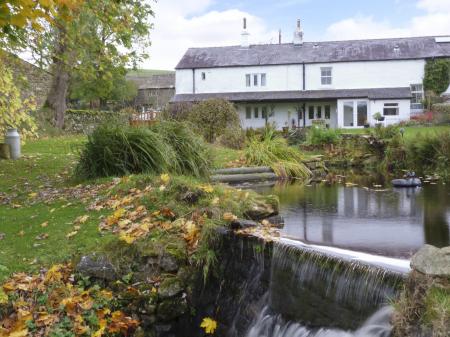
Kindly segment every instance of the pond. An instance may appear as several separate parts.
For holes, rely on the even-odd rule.
[[[423,188],[396,188],[386,187],[383,177],[378,177],[374,180],[363,176],[353,176],[346,179],[347,184],[343,182],[330,184],[325,182],[309,185],[295,183],[287,184],[279,184],[273,187],[260,188],[257,192],[279,195],[282,215],[285,219],[285,225],[282,231],[282,236],[300,240],[304,242],[350,249],[388,256],[408,258],[425,244],[441,247],[450,245],[450,188],[442,183],[425,184]]]

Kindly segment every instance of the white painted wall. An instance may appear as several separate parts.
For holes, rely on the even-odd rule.
[[[383,109],[385,103],[399,103],[399,114],[396,116],[385,116],[385,120],[382,124],[387,125],[397,124],[402,121],[406,121],[410,119],[410,100],[406,99],[396,100],[377,100],[357,99],[341,99],[337,101],[337,126],[340,128],[351,128],[344,125],[344,102],[353,102],[354,106],[354,124],[353,128],[358,128],[357,123],[357,102],[366,102],[368,106],[367,120],[370,125],[374,126],[377,121],[373,119],[373,115],[379,111],[383,116]]]
[[[425,62],[425,60],[396,60],[394,61],[347,62],[338,63],[306,64],[306,90],[337,89],[383,88],[398,87],[408,87],[412,84],[418,84],[423,82]],[[332,85],[321,85],[321,67],[332,67]]]
[[[192,69],[178,69],[180,70],[176,70],[176,80],[175,78],[176,85],[175,83],[176,89],[176,94],[192,94],[193,92],[193,73]]]
[[[268,122],[275,125],[275,127],[279,130],[286,126],[290,127],[292,124],[292,119],[294,119],[297,125],[297,108],[300,104],[292,103],[260,104],[256,103],[254,104],[248,103],[250,104],[237,104],[236,107],[241,120],[241,126],[244,128],[260,128],[265,126],[265,120],[262,116],[261,110],[265,105],[270,113],[272,107],[274,110],[274,115],[268,118]],[[312,102],[306,104],[306,126],[311,126],[313,121],[318,119],[317,116],[317,106],[322,106],[322,120],[325,120],[325,123],[330,125],[330,127],[337,127],[337,106],[335,101],[333,102]],[[325,105],[330,105],[331,111],[330,119],[324,119]],[[313,106],[315,111],[314,118],[310,119],[308,115],[308,106]],[[252,118],[248,119],[246,117],[246,108],[247,106],[252,108]],[[259,114],[258,118],[254,118],[254,108],[259,107]],[[303,120],[300,118],[300,126],[303,126]]]

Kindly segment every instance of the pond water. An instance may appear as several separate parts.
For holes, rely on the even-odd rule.
[[[428,184],[421,188],[397,188],[386,187],[380,176],[376,181],[368,180],[363,176],[356,176],[347,179],[347,185],[343,183],[303,185],[294,183],[290,184],[279,184],[273,187],[259,188],[258,192],[278,195],[280,200],[281,214],[285,219],[285,224],[281,235],[294,239],[298,239],[304,242],[344,248],[395,257],[409,257],[426,243],[441,247],[450,245],[450,188],[440,183]],[[350,180],[358,186],[348,184]]]

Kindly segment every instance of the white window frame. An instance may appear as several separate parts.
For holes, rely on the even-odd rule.
[[[424,98],[424,95],[423,84],[412,84],[410,85],[412,97],[411,102],[411,109],[414,110],[422,110],[423,108],[423,104],[422,102]],[[420,87],[418,88],[413,88],[415,87]],[[416,98],[419,97],[421,98]]]
[[[320,68],[321,74],[321,85],[332,85],[332,67],[322,67]]]
[[[387,102],[389,103],[384,103],[383,108],[383,116],[388,116],[386,117],[395,116],[399,116],[399,103],[391,102]],[[394,114],[386,114],[386,110],[388,109],[389,110],[394,110],[397,112]]]
[[[246,74],[245,77],[246,83],[246,87],[251,87],[251,74]]]
[[[266,73],[261,73],[260,76],[260,83],[262,87],[265,87],[267,82],[267,77]]]

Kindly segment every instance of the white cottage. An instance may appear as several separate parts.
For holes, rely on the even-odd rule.
[[[386,125],[410,119],[410,114],[422,111],[424,67],[427,59],[450,57],[450,37],[423,37],[323,42],[304,42],[299,19],[292,43],[250,45],[245,20],[241,46],[233,46],[189,49],[176,67],[176,94],[171,102],[195,102],[211,98],[223,98],[235,103],[240,114],[243,127],[263,127],[266,122],[273,123],[279,128],[290,126],[303,127],[318,123],[341,128],[360,128],[367,124],[374,125],[373,115],[378,112],[384,116]]]

